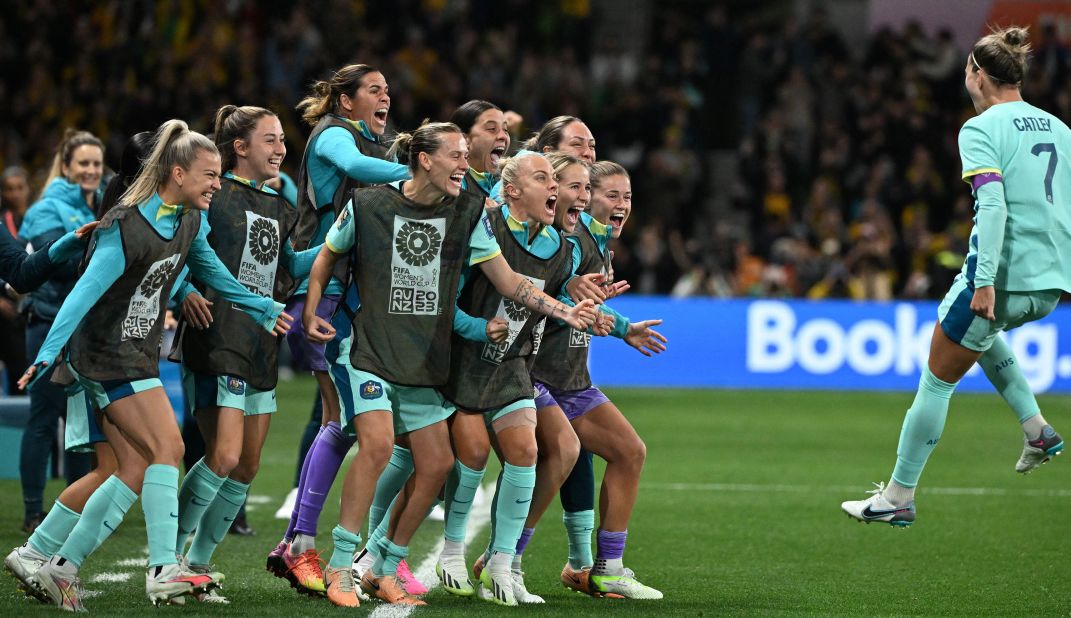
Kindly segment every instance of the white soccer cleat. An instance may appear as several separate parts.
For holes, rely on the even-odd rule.
[[[1037,441],[1025,440],[1023,451],[1015,467],[1016,472],[1023,474],[1028,474],[1061,453],[1064,448],[1064,441],[1051,425],[1045,425]]]
[[[44,565],[49,558],[38,552],[27,542],[11,551],[4,560],[4,566],[20,583],[19,587],[31,595],[32,589],[31,579],[34,573]]]
[[[297,501],[298,493],[298,489],[295,487],[288,493],[279,509],[275,513],[274,517],[277,519],[288,520],[290,519]]]
[[[516,606],[517,602],[514,591],[511,571],[508,567],[504,569],[497,569],[489,564],[480,574],[480,584],[476,596],[482,600],[505,606]]]
[[[206,593],[216,588],[221,588],[224,577],[221,573],[212,572],[200,573],[194,573],[183,568],[178,564],[170,564],[157,567],[150,567],[146,572],[146,593],[150,601],[155,605],[170,604],[178,597],[185,595],[195,595],[199,593]]]
[[[469,579],[463,555],[441,555],[436,564],[435,571],[446,591],[457,596],[468,597],[473,595],[475,591],[472,581]]]
[[[81,602],[82,590],[81,582],[76,569],[59,567],[52,562],[46,562],[34,572],[30,579],[32,594],[40,600],[66,611],[77,612],[87,612]]]
[[[220,593],[218,588],[213,588],[204,592],[196,592],[191,595],[199,602],[219,604],[230,604],[230,601]],[[180,566],[191,573],[201,575],[212,575],[213,572],[210,566],[190,565],[184,556]],[[184,600],[181,596],[171,600],[172,602],[179,601],[177,604],[182,605]]]
[[[842,510],[856,520],[867,523],[876,522],[882,522],[899,527],[907,527],[915,521],[916,514],[914,501],[905,506],[898,507],[891,504],[884,496],[885,487],[884,482],[874,483],[877,489],[869,491],[871,497],[864,500],[854,501],[846,501],[841,504]]]
[[[519,604],[544,604],[545,600],[540,596],[529,592],[526,588],[523,571],[519,569],[511,569],[511,577],[513,585],[514,597]]]
[[[641,600],[658,600],[663,598],[663,592],[643,584],[636,579],[634,572],[626,568],[618,575],[601,574],[593,570],[590,575],[590,587],[596,595],[611,598],[621,598]]]

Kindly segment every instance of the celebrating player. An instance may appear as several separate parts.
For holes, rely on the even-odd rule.
[[[910,526],[916,519],[914,493],[924,466],[942,435],[950,398],[959,381],[977,361],[1019,417],[1026,441],[1015,471],[1028,473],[1064,450],[1063,440],[1043,418],[1010,348],[997,335],[1050,314],[1056,306],[1063,291],[1071,290],[1071,261],[1065,249],[1071,245],[1071,212],[1064,206],[1071,197],[1071,133],[1060,119],[1023,101],[1020,89],[1026,73],[1026,59],[1030,49],[1025,28],[1012,27],[983,36],[974,46],[966,64],[964,82],[978,115],[966,122],[958,135],[963,179],[972,186],[976,210],[967,259],[940,306],[927,362],[914,400],[905,417],[898,445],[896,463],[888,486],[879,483],[869,499],[841,503],[844,511],[861,522],[881,521],[896,526]]]

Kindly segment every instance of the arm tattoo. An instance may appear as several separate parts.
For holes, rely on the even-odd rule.
[[[537,290],[530,280],[522,278],[514,294],[514,300],[520,304],[540,314],[554,316],[565,313],[561,302],[554,302],[548,306],[548,301],[549,297]]]

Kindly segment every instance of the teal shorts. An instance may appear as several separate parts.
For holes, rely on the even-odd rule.
[[[155,388],[163,388],[162,383],[158,377],[130,381],[118,380],[112,380],[100,382],[84,377],[77,373],[72,364],[68,363],[70,371],[88,394],[93,404],[101,410],[105,410],[111,404],[126,397]]]
[[[351,435],[355,435],[354,420],[360,414],[371,411],[384,410],[392,412],[395,435],[401,435],[421,429],[447,419],[454,413],[455,408],[435,388],[402,386],[393,384],[374,374],[356,369],[347,364],[333,363],[330,373],[338,392],[342,409],[343,429]]]
[[[65,392],[67,399],[67,406],[65,428],[65,450],[72,452],[92,452],[96,443],[105,442],[106,438],[99,427],[96,416],[96,408],[93,404],[88,393],[77,383],[68,386]]]
[[[205,374],[188,370],[184,364],[182,370],[182,381],[187,415],[192,415],[196,410],[214,407],[226,407],[241,410],[245,416],[274,413],[277,409],[275,389],[262,391],[249,386],[242,378],[235,376]]]
[[[509,404],[500,408],[490,410],[483,412],[485,419],[485,424],[489,427],[496,421],[514,412],[527,408],[536,409],[535,403],[534,399],[523,399]]]
[[[974,314],[969,307],[975,290],[961,273],[955,280],[938,308],[938,319],[944,333],[954,342],[968,349],[978,352],[984,352],[989,349],[1000,332],[1010,330],[1029,322],[1039,320],[1053,311],[1057,305],[1061,294],[1061,290],[1049,290],[1029,292],[1009,292],[996,289],[994,313],[996,319],[991,321]]]

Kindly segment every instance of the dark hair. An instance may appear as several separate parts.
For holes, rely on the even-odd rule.
[[[142,161],[147,157],[151,150],[153,139],[153,131],[143,131],[132,136],[123,150],[119,169],[107,185],[102,199],[95,214],[99,221],[118,201],[142,168]]]
[[[401,162],[406,163],[411,171],[415,171],[417,167],[418,155],[422,152],[431,154],[437,151],[441,145],[441,135],[449,133],[464,134],[457,125],[447,122],[429,122],[425,120],[423,124],[411,133],[399,133],[395,139],[388,153],[387,158],[395,157]]]
[[[452,114],[449,121],[459,127],[463,133],[468,134],[472,129],[479,117],[486,111],[491,109],[500,110],[498,106],[490,102],[483,100],[471,100],[458,107]]]
[[[544,124],[540,131],[532,136],[529,140],[524,143],[523,148],[535,152],[542,153],[547,146],[552,150],[557,150],[562,138],[565,127],[574,122],[582,122],[578,117],[564,115],[553,118]]]
[[[315,126],[324,115],[338,111],[338,103],[340,96],[344,94],[352,97],[361,85],[364,77],[379,70],[364,64],[352,64],[343,67],[334,72],[329,81],[317,80],[312,86],[312,93],[303,99],[295,108],[302,113],[303,118],[310,126]]]
[[[975,43],[971,55],[975,71],[981,68],[996,85],[1020,86],[1025,76],[1028,56],[1031,48],[1027,40],[1027,28],[1014,26],[1001,30],[995,30]]]
[[[234,149],[233,142],[239,139],[248,142],[259,120],[267,116],[276,116],[273,112],[265,108],[254,106],[245,106],[225,105],[217,111],[214,127],[214,140],[221,156],[221,170],[226,171],[233,170],[237,163],[237,157]]]

